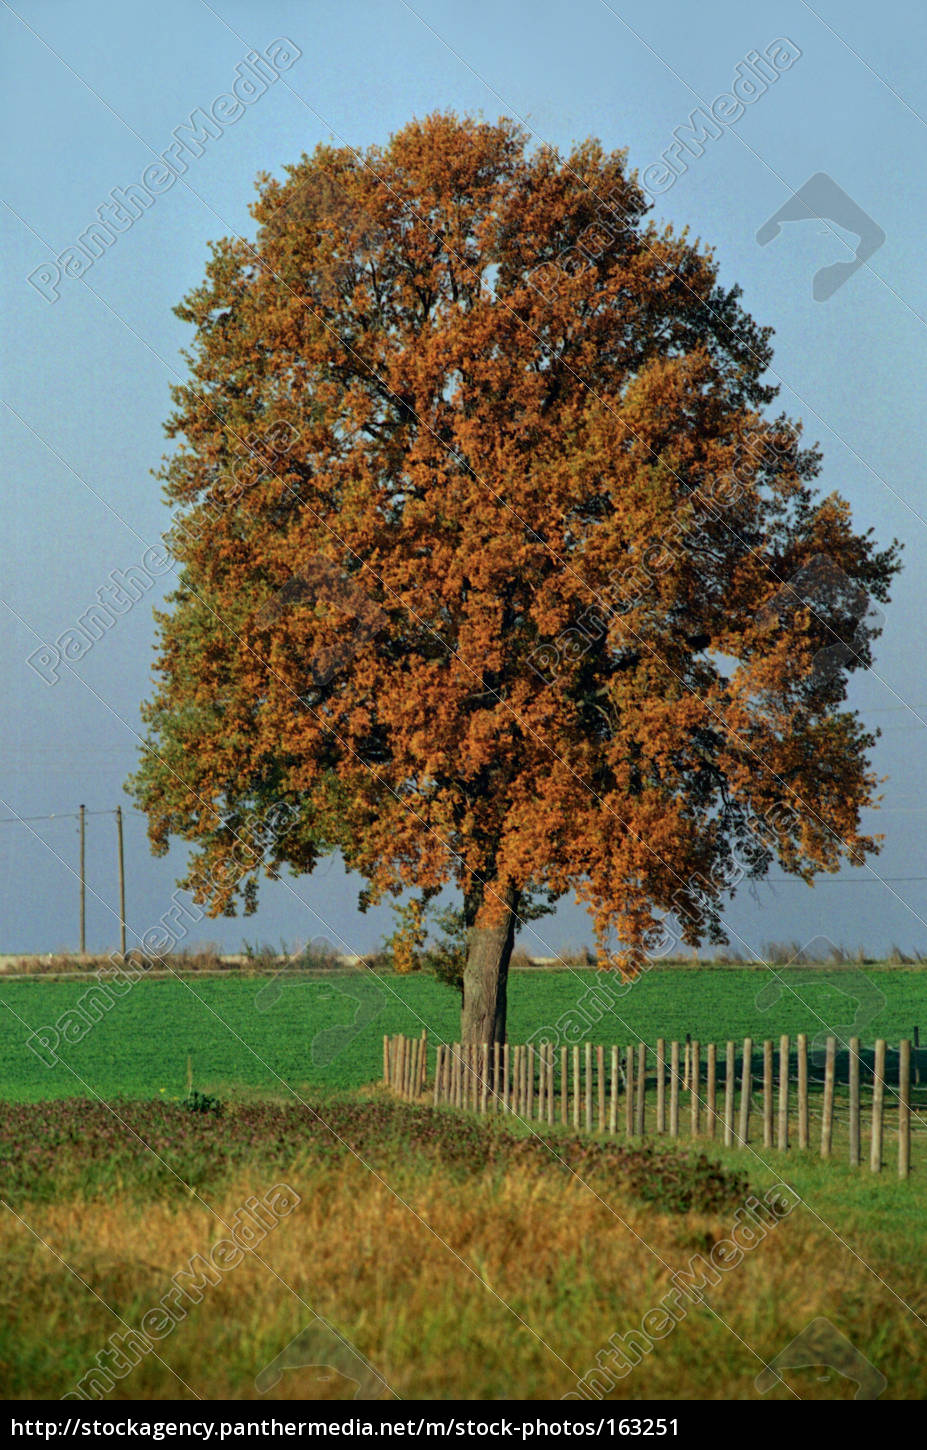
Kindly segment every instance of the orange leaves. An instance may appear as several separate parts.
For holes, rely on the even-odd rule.
[[[205,280],[178,312],[196,327],[189,384],[177,390],[168,432],[184,440],[162,475],[176,518],[187,582],[161,623],[160,690],[148,714],[158,753],[189,763],[194,789],[149,757],[135,781],[157,842],[176,832],[210,844],[197,808],[197,793],[251,811],[270,798],[293,802],[304,819],[285,847],[300,870],[336,842],[377,892],[491,880],[581,895],[601,932],[623,935],[631,964],[657,913],[699,898],[686,929],[708,932],[724,888],[711,875],[751,820],[785,802],[797,807],[775,842],[786,869],[831,868],[845,849],[873,849],[857,832],[858,811],[870,798],[866,737],[840,721],[848,656],[824,680],[820,660],[835,634],[863,661],[875,628],[824,598],[763,624],[762,609],[808,561],[824,553],[869,598],[883,600],[898,560],[854,531],[844,501],[810,493],[819,462],[785,419],[766,420],[768,337],[717,284],[716,262],[685,237],[642,226],[643,200],[619,155],[587,141],[565,160],[528,146],[518,127],[438,115],[415,122],[366,156],[326,146],[288,168],[286,181],[261,180],[257,257],[235,241],[215,246]]]

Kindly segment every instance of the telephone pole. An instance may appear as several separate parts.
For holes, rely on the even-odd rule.
[[[119,888],[120,940],[120,951],[124,959],[126,955],[126,927],[125,894],[124,854],[123,841],[123,822],[121,805],[116,807],[118,876]]]
[[[80,954],[84,956],[86,948],[85,927],[85,805],[81,804],[79,808],[79,868],[80,890],[79,931]]]

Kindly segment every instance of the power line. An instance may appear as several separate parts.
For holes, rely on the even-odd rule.
[[[824,876],[815,881],[814,885],[867,885],[882,884],[886,882],[900,883],[905,882],[921,882],[927,880],[927,874],[916,876],[880,877],[876,879],[868,878],[860,881],[849,878],[828,879]],[[809,886],[809,884],[794,877],[782,878],[758,878],[754,884],[766,884],[770,885],[781,884],[799,884]]]
[[[47,815],[40,815],[25,817],[18,816],[5,818],[0,818],[0,824],[19,824],[38,821],[61,819],[78,819],[78,812],[60,812]]]
[[[38,815],[26,817],[18,816],[13,816],[5,818],[0,818],[0,824],[18,824],[38,821],[62,819],[79,819],[79,812],[58,812],[45,815]],[[83,814],[90,816],[115,815],[117,811],[112,810],[88,810]]]

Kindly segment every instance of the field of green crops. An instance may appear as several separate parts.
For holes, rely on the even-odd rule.
[[[117,997],[84,980],[11,979],[0,986],[0,1100],[25,1102],[67,1096],[178,1097],[186,1092],[189,1057],[196,1087],[203,1089],[345,1089],[376,1081],[381,1074],[383,1034],[427,1030],[432,1040],[456,1040],[460,1006],[454,993],[429,976],[383,976],[346,971],[321,978],[244,976],[143,979]],[[652,971],[607,1005],[593,1006],[589,992],[614,992],[614,981],[591,970],[513,972],[509,990],[509,1037],[521,1043],[543,1028],[550,1040],[612,1042],[682,1038],[689,1032],[703,1042],[824,1031],[859,1035],[865,1044],[882,1035],[892,1044],[927,1022],[927,970],[889,967],[774,973],[762,969],[707,968]]]

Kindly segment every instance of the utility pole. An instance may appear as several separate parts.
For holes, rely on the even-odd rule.
[[[126,927],[125,894],[124,854],[123,839],[123,822],[121,806],[117,806],[115,813],[117,829],[117,846],[119,898],[120,932],[120,952],[124,959],[126,955]]]
[[[86,948],[85,927],[85,805],[81,804],[79,808],[79,868],[80,890],[79,931],[80,955],[84,956]]]

